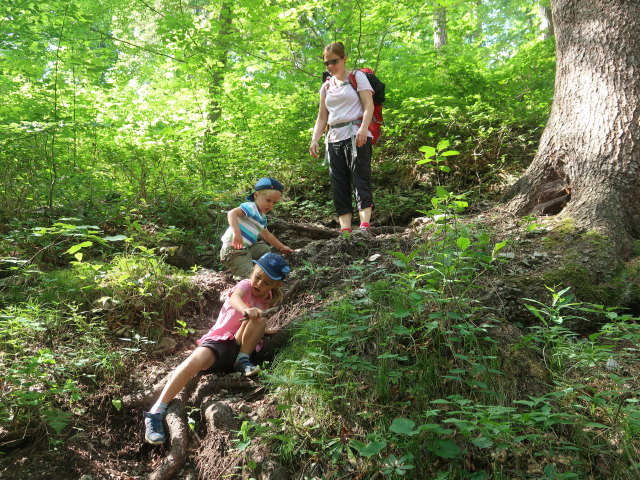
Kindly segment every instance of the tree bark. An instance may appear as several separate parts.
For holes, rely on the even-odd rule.
[[[554,35],[554,29],[552,16],[551,9],[548,7],[538,3],[537,9],[538,13],[538,16],[540,20],[541,40],[546,40]]]
[[[209,109],[207,117],[208,121],[208,133],[212,134],[216,124],[221,115],[221,108],[219,99],[224,79],[224,74],[227,67],[229,54],[229,37],[232,27],[232,14],[230,1],[223,1],[220,10],[218,18],[219,28],[215,44],[220,48],[216,64],[212,65],[211,70],[211,78],[209,84]]]
[[[531,213],[563,214],[574,219],[579,227],[596,230],[615,239],[619,244],[640,236],[640,167],[640,3],[621,0],[554,0],[552,4],[557,54],[557,67],[554,99],[548,123],[543,133],[538,152],[532,163],[508,194],[508,210],[519,215]]]
[[[434,17],[433,21],[434,29],[434,48],[439,49],[447,44],[446,14],[446,9],[443,7],[438,7],[434,12]]]

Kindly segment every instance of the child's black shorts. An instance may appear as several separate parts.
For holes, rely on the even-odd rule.
[[[206,347],[211,349],[215,352],[216,360],[213,366],[208,371],[217,371],[232,372],[234,369],[234,364],[240,349],[240,345],[233,339],[229,340],[206,340],[200,344],[200,347]]]

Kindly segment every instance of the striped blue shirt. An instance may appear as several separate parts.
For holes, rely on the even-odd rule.
[[[245,202],[238,207],[245,213],[245,216],[239,216],[238,221],[243,240],[243,244],[245,248],[250,246],[256,242],[261,232],[267,227],[267,219],[266,215],[260,212],[254,202]],[[223,246],[230,246],[233,239],[233,230],[230,226],[222,237]]]

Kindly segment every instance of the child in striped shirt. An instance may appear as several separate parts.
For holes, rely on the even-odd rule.
[[[283,185],[276,179],[268,177],[259,179],[254,188],[254,192],[247,197],[247,202],[229,211],[227,215],[229,226],[222,238],[222,246],[220,254],[221,264],[231,272],[234,278],[239,279],[249,278],[253,270],[253,260],[257,260],[266,253],[270,252],[269,246],[257,240],[261,238],[284,254],[293,253],[292,249],[280,242],[267,228],[267,213],[272,210],[282,197]]]

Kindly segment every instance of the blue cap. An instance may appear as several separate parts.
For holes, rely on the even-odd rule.
[[[249,201],[254,201],[255,199],[254,194],[256,191],[268,189],[275,190],[282,192],[284,188],[282,184],[274,178],[270,177],[266,177],[264,178],[260,178],[257,182],[254,187],[254,192],[245,198]]]
[[[287,277],[291,270],[291,268],[283,257],[275,253],[269,252],[260,257],[258,260],[253,260],[254,263],[259,265],[270,278],[274,280],[283,280]]]

